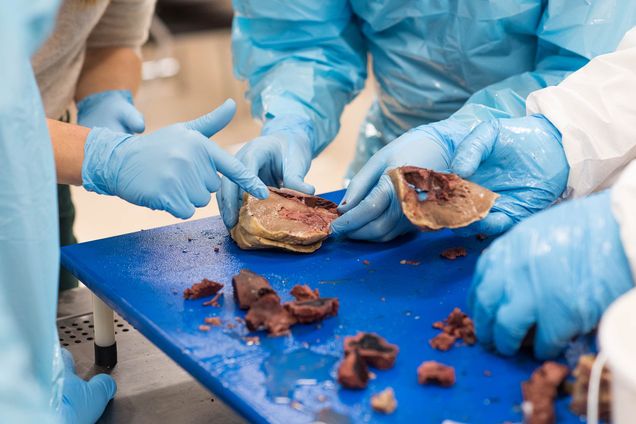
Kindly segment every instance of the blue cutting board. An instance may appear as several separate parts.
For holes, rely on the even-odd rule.
[[[252,422],[299,423],[320,421],[328,423],[368,422],[405,423],[440,423],[447,419],[462,423],[485,423],[518,422],[522,421],[520,382],[527,379],[538,363],[528,356],[500,357],[479,346],[458,346],[447,352],[434,351],[427,342],[438,333],[430,324],[444,318],[456,305],[465,310],[467,292],[478,256],[489,243],[470,238],[458,238],[449,231],[422,233],[382,244],[355,242],[328,241],[314,254],[306,255],[267,251],[242,251],[234,245],[220,219],[214,217],[66,247],[62,250],[62,264],[157,346],[212,392]],[[291,337],[270,338],[260,331],[260,345],[249,344],[244,339],[249,333],[236,318],[245,316],[236,306],[232,298],[231,277],[245,267],[267,277],[285,301],[290,299],[288,292],[296,284],[308,284],[326,297],[339,297],[340,314],[319,324],[294,326]],[[375,331],[401,347],[395,368],[378,372],[365,391],[342,390],[335,379],[338,362],[342,355],[342,339],[359,331]],[[424,360],[436,360],[456,367],[457,384],[449,389],[417,385],[416,368]],[[226,284],[220,307],[205,307],[202,300],[183,300],[182,290],[205,277]],[[390,386],[395,390],[399,409],[387,417],[374,412],[370,407],[370,396]],[[450,261],[439,257],[446,247],[466,246],[469,256]],[[558,422],[580,422],[567,409],[568,399],[558,401]],[[208,316],[219,316],[225,325],[202,333],[198,328]],[[403,259],[419,261],[419,266],[400,264]],[[324,196],[338,202],[342,191]]]

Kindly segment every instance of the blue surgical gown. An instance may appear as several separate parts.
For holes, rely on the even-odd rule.
[[[53,27],[57,1],[52,0],[0,1],[0,423],[43,423],[57,422],[57,412],[61,398],[63,364],[61,358],[56,325],[57,283],[59,264],[59,248],[57,216],[56,178],[52,149],[40,96],[30,64],[30,56]]]
[[[525,98],[530,92],[559,82],[594,56],[613,51],[626,31],[636,24],[636,0],[293,0],[234,0],[235,14],[233,29],[234,66],[237,76],[249,82],[248,98],[251,102],[253,115],[261,120],[292,113],[313,121],[320,150],[327,146],[339,130],[339,119],[344,106],[363,88],[367,75],[367,59],[371,57],[371,66],[376,82],[376,98],[361,127],[356,156],[350,172],[355,173],[373,153],[408,129],[447,118],[457,111],[456,117],[477,123],[490,117],[520,116],[525,114]]]

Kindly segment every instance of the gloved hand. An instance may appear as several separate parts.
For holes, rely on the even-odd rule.
[[[136,133],[141,133],[145,130],[145,125],[143,116],[134,106],[132,94],[129,90],[110,90],[99,92],[85,97],[76,104],[78,111],[77,121],[79,125],[91,128],[98,127],[104,127],[116,132],[127,133],[131,134]]]
[[[465,236],[478,234],[495,235],[503,232],[522,219],[553,204],[565,190],[569,172],[569,166],[561,142],[561,134],[543,115],[512,119],[496,119],[484,122],[475,128],[457,147],[451,166],[451,172],[494,191],[501,195],[487,217],[463,229],[454,230],[459,234]]]
[[[314,194],[315,188],[303,181],[310,167],[311,161],[317,151],[312,124],[303,118],[296,116],[284,116],[268,121],[263,128],[261,136],[246,144],[236,155],[237,159],[244,163],[249,171],[259,176],[267,186],[284,187],[310,194]],[[217,199],[223,220],[228,229],[233,228],[238,220],[238,213],[241,206],[243,193],[231,178],[226,175],[217,194]]]
[[[514,354],[532,326],[536,325],[534,344],[535,355],[542,359],[556,356],[574,336],[591,331],[598,323],[602,314],[612,301],[633,287],[634,283],[620,237],[618,225],[611,211],[610,192],[606,191],[583,199],[569,201],[542,212],[522,222],[493,243],[480,257],[467,302],[473,314],[478,340],[487,345],[494,345],[499,352],[506,355]]]
[[[231,121],[237,106],[229,100],[212,112],[192,121],[172,125],[146,135],[131,135],[116,133],[104,128],[95,128],[90,132],[85,145],[85,155],[82,168],[83,186],[88,190],[103,194],[116,195],[134,204],[160,210],[165,210],[177,217],[185,219],[193,215],[196,207],[203,207],[209,203],[210,193],[216,191],[220,186],[218,171],[258,198],[267,198],[268,192],[267,187],[239,161],[208,139]]]
[[[99,374],[93,377],[89,381],[85,381],[76,375],[74,361],[71,353],[67,349],[62,349],[62,355],[65,368],[64,372],[63,391],[63,396],[59,411],[61,422],[65,424],[90,424],[94,423],[99,419],[108,403],[114,396],[116,389],[116,384],[113,378],[106,374]]]
[[[468,132],[468,125],[451,119],[418,127],[407,132],[377,152],[352,180],[339,207],[339,211],[344,214],[331,224],[332,235],[372,241],[387,241],[415,228],[402,213],[401,207],[392,183],[386,172],[394,168],[406,165],[423,167],[442,172],[448,172],[455,146]]]

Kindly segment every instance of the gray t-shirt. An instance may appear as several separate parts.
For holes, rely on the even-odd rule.
[[[54,32],[31,60],[43,100],[47,117],[56,119],[63,115],[73,100],[78,79],[84,62],[86,47],[127,47],[140,48],[147,38],[155,0],[63,0],[58,16]]]

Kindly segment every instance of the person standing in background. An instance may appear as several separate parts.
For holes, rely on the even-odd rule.
[[[332,223],[332,235],[371,241],[387,241],[415,229],[402,213],[386,171],[397,166],[410,165],[448,172],[457,146],[479,123],[495,118],[525,117],[525,99],[533,91],[557,84],[594,57],[614,50],[625,32],[636,24],[636,2],[625,0],[458,0],[442,2],[431,0],[398,1],[330,0],[324,2],[277,0],[266,1],[234,0],[233,50],[236,75],[249,82],[248,97],[252,104],[252,114],[263,121],[261,136],[245,145],[236,155],[253,172],[264,178],[265,183],[312,193],[313,187],[303,182],[312,161],[330,143],[338,131],[342,109],[364,86],[370,56],[375,77],[377,97],[360,129],[356,153],[348,175],[353,178],[338,209],[343,215]],[[504,170],[491,175],[483,185],[501,195],[490,215],[469,230],[492,235],[501,233],[528,216],[551,205],[565,191],[568,168],[562,146],[542,138],[536,144],[512,145],[509,156],[517,158]],[[217,194],[224,222],[229,229],[236,224],[241,201],[241,191],[226,178]],[[546,133],[552,130],[548,125],[540,129]]]
[[[87,382],[76,375],[71,354],[60,348],[55,320],[57,303],[57,280],[59,269],[59,254],[56,209],[55,173],[53,151],[47,131],[45,115],[29,60],[52,29],[58,2],[54,0],[23,0],[14,2],[0,1],[0,117],[0,406],[0,422],[26,424],[39,423],[91,424],[97,420],[116,391],[115,381],[109,376],[100,373]]]
[[[140,49],[147,39],[156,0],[62,0],[54,31],[31,60],[43,102],[47,118],[70,123],[69,109],[74,101],[78,109],[77,124],[90,128],[104,127],[116,132],[127,133],[141,133],[145,130],[144,118],[134,105],[133,99],[141,80],[141,62]],[[57,186],[59,212],[60,242],[62,246],[76,242],[73,230],[75,211],[68,185],[61,184]],[[77,279],[61,267],[60,272],[60,291],[77,287]]]
[[[209,139],[229,123],[235,112],[235,103],[229,100],[214,111],[191,121],[174,124],[146,135],[136,135],[99,126],[92,129],[45,118],[44,108],[30,61],[36,50],[51,32],[59,3],[55,0],[27,0],[16,2],[0,1],[0,94],[0,423],[39,423],[91,424],[97,421],[117,389],[112,377],[99,373],[86,382],[77,375],[71,353],[60,346],[56,324],[56,314],[60,257],[56,191],[56,182],[81,185],[88,190],[107,195],[116,195],[134,204],[167,211],[181,218],[191,217],[196,207],[207,206],[211,193],[220,187],[219,172],[229,176],[245,190],[260,198],[267,197],[267,188],[237,160]],[[98,113],[96,119],[114,115]]]
[[[462,141],[455,159],[477,173],[482,169],[501,169],[507,146],[513,144],[523,145],[542,134],[535,128],[543,122],[553,126],[566,153],[570,170],[566,191],[573,197],[520,223],[492,243],[479,259],[468,299],[480,343],[494,347],[502,354],[511,355],[518,351],[526,334],[535,326],[533,347],[536,356],[543,359],[557,356],[575,336],[588,333],[596,327],[605,311],[614,300],[633,289],[636,281],[636,109],[632,94],[636,92],[636,27],[627,33],[615,52],[599,56],[558,85],[534,92],[527,100],[527,117],[514,119],[501,119],[484,122]]]

